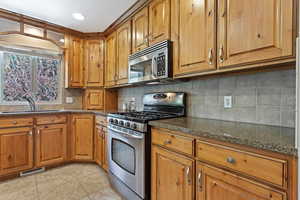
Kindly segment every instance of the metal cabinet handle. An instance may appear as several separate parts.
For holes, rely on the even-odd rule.
[[[29,131],[28,135],[31,136],[33,135],[33,132],[31,131]]]
[[[187,167],[186,170],[186,176],[188,185],[191,185],[192,182],[190,176],[190,167]]]
[[[236,163],[235,159],[232,157],[228,157],[226,161],[231,164],[232,164]]]
[[[164,140],[164,145],[167,145],[172,143],[172,141],[170,140],[166,140],[165,142]]]
[[[222,45],[219,50],[219,59],[220,63],[223,63],[224,61],[224,50]]]
[[[17,124],[17,121],[15,121],[11,122],[15,125]]]
[[[197,177],[199,190],[202,191],[202,171],[199,172]]]
[[[213,63],[213,50],[214,49],[210,48],[208,55],[209,64],[212,65]]]
[[[37,135],[40,135],[40,130],[37,130]]]

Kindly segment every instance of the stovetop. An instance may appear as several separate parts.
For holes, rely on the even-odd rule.
[[[120,119],[133,121],[143,123],[147,123],[148,121],[162,119],[178,117],[180,116],[179,114],[160,112],[142,111],[135,111],[133,112],[125,112],[111,113],[107,116]]]

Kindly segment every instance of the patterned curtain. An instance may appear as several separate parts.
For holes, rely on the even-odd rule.
[[[53,101],[57,100],[58,96],[59,84],[59,65],[60,61],[56,59],[52,59],[39,57],[37,59],[37,83],[36,100],[39,101]]]
[[[19,101],[24,101],[23,96],[28,94],[32,94],[32,58],[31,56],[24,55],[12,53],[4,53],[4,60],[6,61],[4,66],[3,73],[2,84],[3,82],[3,100],[8,102]]]

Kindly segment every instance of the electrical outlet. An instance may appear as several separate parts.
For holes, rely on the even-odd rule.
[[[68,104],[72,104],[74,101],[73,97],[66,97],[66,103]]]
[[[224,96],[224,108],[232,108],[232,96]]]

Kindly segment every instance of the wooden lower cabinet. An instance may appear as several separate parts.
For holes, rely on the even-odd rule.
[[[72,117],[72,133],[71,137],[72,151],[72,159],[75,160],[93,160],[93,149],[94,126],[94,115],[90,114],[73,114]]]
[[[269,187],[255,182],[238,176],[217,168],[198,162],[196,169],[196,199],[199,200],[262,200],[284,200],[288,198],[284,192],[278,191]]]
[[[4,175],[21,171],[29,169],[33,167],[33,131],[31,127],[26,127],[24,128],[17,128],[1,129],[0,132],[0,175]]]
[[[95,129],[96,129],[95,134],[95,148],[94,152],[95,152],[94,156],[95,162],[105,170],[107,171],[108,170],[107,151],[107,131],[106,127],[97,125]]]
[[[103,137],[103,164],[102,166],[105,171],[108,171],[108,150],[107,152],[108,148],[107,146],[108,138],[108,132],[106,128],[104,128]]]
[[[104,165],[103,164],[103,127],[101,126],[96,126],[95,131],[95,143],[94,158],[96,163],[100,166]]]
[[[152,148],[152,191],[151,195],[152,200],[165,200],[169,199],[176,200],[194,200],[194,160],[185,156],[165,150],[157,146],[153,145]]]
[[[66,160],[67,152],[67,128],[66,124],[55,124],[53,125],[47,125],[39,126],[37,127],[35,145],[35,155],[36,166],[39,167],[55,164],[57,164],[65,161]]]

